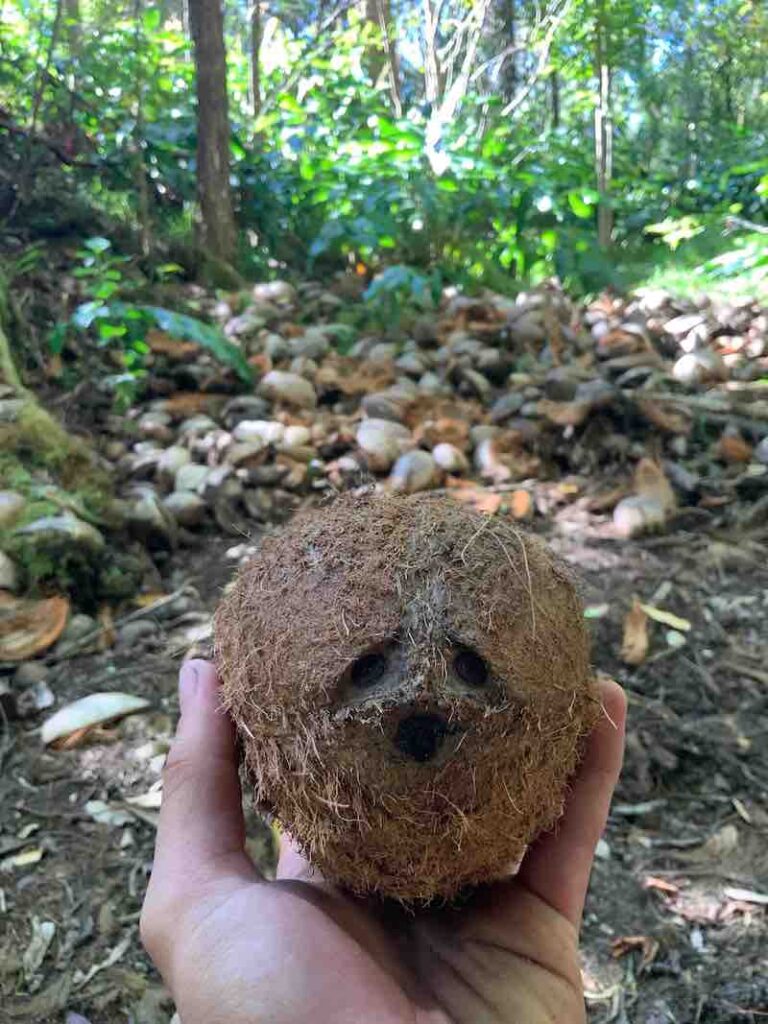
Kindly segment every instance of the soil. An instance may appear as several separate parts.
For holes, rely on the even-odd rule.
[[[581,516],[571,504],[537,526],[581,576],[585,603],[594,610],[593,663],[626,686],[631,704],[625,768],[594,869],[582,938],[585,984],[591,1021],[640,1024],[756,1024],[768,1014],[768,669],[768,571],[747,542],[690,531],[682,525],[658,537],[632,542],[605,539],[597,517]],[[124,690],[150,699],[151,711],[128,718],[86,747],[43,752],[36,721],[0,724],[0,1022],[61,1023],[69,1010],[93,1024],[168,1024],[174,1009],[138,940],[138,917],[151,864],[157,812],[151,796],[177,713],[176,678],[181,630],[208,617],[236,561],[226,555],[234,541],[210,533],[164,566],[167,592],[190,586],[179,612],[165,610],[152,637],[59,663],[48,680],[59,705],[98,690]],[[619,659],[623,619],[633,595],[691,622],[682,647],[667,625],[652,622],[651,654],[638,669],[628,669]],[[41,965],[26,976],[22,956],[29,946],[34,921],[55,923],[56,931]],[[273,863],[272,833],[249,809],[250,852],[268,873]],[[115,825],[94,821],[92,800],[125,812]],[[141,805],[125,801],[149,793]],[[32,863],[17,864],[25,852]]]

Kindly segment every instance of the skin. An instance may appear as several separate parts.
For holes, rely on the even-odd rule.
[[[596,843],[603,829],[622,761],[626,702],[622,689],[612,681],[600,684],[605,715],[591,735],[558,828],[532,845],[515,877],[478,890],[460,909],[441,909],[410,914],[398,908],[352,898],[319,878],[288,840],[284,840],[275,881],[264,881],[246,854],[235,732],[230,720],[218,710],[216,669],[204,661],[189,661],[182,669],[180,683],[181,720],[165,771],[164,794],[153,870],[141,918],[142,940],[173,995],[183,1024],[496,1024],[577,1024],[586,1020],[578,956],[579,926]]]

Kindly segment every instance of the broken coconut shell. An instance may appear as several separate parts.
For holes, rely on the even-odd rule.
[[[421,495],[406,497],[344,496],[326,507],[299,515],[279,537],[266,539],[257,555],[245,566],[215,615],[215,645],[223,702],[240,729],[247,771],[260,805],[270,808],[326,878],[358,893],[376,893],[407,902],[449,898],[465,886],[508,875],[534,836],[553,825],[562,810],[566,783],[578,760],[580,742],[600,712],[589,667],[588,640],[581,609],[569,572],[538,538],[523,533],[507,520],[483,516],[444,497]]]

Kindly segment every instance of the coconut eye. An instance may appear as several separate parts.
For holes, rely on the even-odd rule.
[[[482,686],[486,683],[489,673],[488,666],[481,656],[470,650],[461,650],[454,658],[453,666],[456,673],[461,680],[471,686],[478,687]]]
[[[386,658],[381,653],[371,653],[360,657],[351,667],[351,681],[354,686],[360,689],[368,688],[374,685],[384,676],[387,666]]]

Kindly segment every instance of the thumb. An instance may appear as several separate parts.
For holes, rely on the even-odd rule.
[[[153,887],[165,888],[171,892],[224,875],[234,874],[254,878],[256,872],[244,851],[245,832],[241,801],[235,731],[232,722],[219,708],[217,675],[213,664],[193,659],[182,666],[179,684],[181,717],[164,772],[163,793],[152,878]]]

